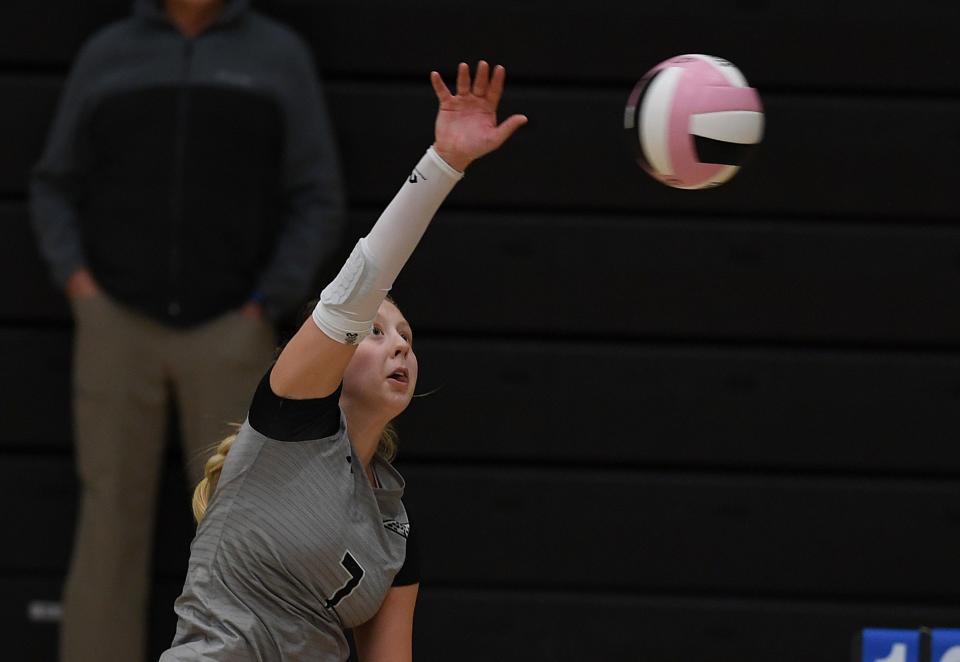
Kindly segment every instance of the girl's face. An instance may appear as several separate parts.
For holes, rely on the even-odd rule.
[[[343,396],[359,404],[387,411],[391,417],[398,415],[407,407],[413,395],[418,375],[418,362],[412,348],[413,336],[411,327],[398,308],[392,302],[384,301],[380,306],[375,320],[372,333],[359,344],[353,357],[346,368],[343,379]]]

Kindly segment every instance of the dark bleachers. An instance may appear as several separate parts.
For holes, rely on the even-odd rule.
[[[438,630],[418,633],[421,649],[438,652],[464,638],[449,622],[502,623],[490,633],[474,630],[481,641],[462,658],[481,661],[494,642],[502,646],[521,632],[535,632],[541,638],[519,641],[515,654],[553,651],[549,659],[575,660],[589,649],[613,656],[631,642],[655,654],[705,655],[747,647],[784,660],[803,660],[812,650],[809,627],[838,640],[859,623],[901,623],[908,618],[931,624],[949,624],[960,615],[954,607],[960,584],[950,580],[956,544],[957,488],[953,481],[882,480],[609,470],[471,467],[407,461],[402,467],[412,486],[410,504],[420,519],[425,561],[423,619]],[[17,477],[29,477],[32,488],[16,495],[32,504],[10,522],[24,542],[0,551],[5,593],[25,602],[56,597],[52,579],[63,566],[73,505],[72,469],[66,458],[8,458],[0,471],[0,486],[22,485]],[[185,502],[184,486],[173,477],[164,482],[156,554],[158,599],[152,610],[158,622],[169,622],[168,609],[184,568],[190,524],[185,508],[178,510],[172,504]],[[636,627],[593,641],[606,626],[634,619]],[[20,642],[25,651],[48,650],[42,639]],[[936,545],[917,545],[932,531],[939,531]],[[603,504],[585,518],[581,504]],[[494,616],[488,612],[492,600],[502,601]],[[890,572],[906,556],[914,562]],[[573,628],[571,609],[584,624]],[[50,627],[32,624],[38,635]]]
[[[951,224],[789,221],[773,216],[754,221],[637,215],[572,214],[443,211],[395,286],[396,296],[419,330],[480,336],[510,334],[587,337],[605,340],[653,338],[678,341],[843,344],[951,347],[960,339],[960,315],[953,307],[953,292],[960,283],[960,228]],[[25,205],[20,204],[0,205],[0,258],[21,263],[25,279],[3,285],[10,289],[0,319],[66,321],[68,313],[64,300],[48,280],[30,229]],[[377,218],[379,208],[361,207],[352,212],[348,236],[364,234]],[[457,279],[436,277],[460,269]],[[508,297],[490,296],[491,292],[510,293]]]
[[[429,335],[416,341],[422,373],[419,390],[423,394],[400,420],[403,456],[413,461],[494,462],[575,466],[716,470],[824,471],[832,474],[876,472],[885,476],[960,476],[960,451],[953,442],[953,430],[960,426],[958,372],[960,361],[954,354],[748,349],[618,342],[610,343],[438,339]],[[8,396],[5,449],[42,452],[69,450],[69,335],[66,329],[0,331],[0,354],[5,382],[19,384]]]
[[[727,186],[714,190],[694,192],[669,189],[642,175],[632,160],[622,125],[623,106],[630,87],[619,89],[562,86],[547,92],[539,86],[511,86],[504,112],[525,112],[532,119],[507,152],[496,153],[471,169],[469,182],[451,196],[451,207],[665,214],[784,215],[809,221],[846,215],[911,222],[928,217],[941,218],[960,213],[960,202],[953,194],[953,151],[947,147],[960,141],[954,122],[960,110],[959,100],[770,94],[765,99],[768,124],[764,142],[753,161]],[[326,86],[337,127],[352,200],[359,205],[387,202],[410,165],[431,141],[433,94],[427,82],[334,81]],[[0,94],[15,101],[0,111],[4,126],[18,126],[17,148],[0,154],[0,194],[22,191],[27,173],[41,147],[58,91],[58,79],[42,76],[0,78]]]

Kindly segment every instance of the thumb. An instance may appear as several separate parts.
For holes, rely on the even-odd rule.
[[[515,131],[528,122],[528,118],[524,115],[519,114],[515,114],[503,121],[496,129],[496,144],[500,147]]]

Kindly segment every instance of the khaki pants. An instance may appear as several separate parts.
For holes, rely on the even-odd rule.
[[[244,421],[254,389],[274,356],[274,333],[269,325],[232,312],[188,331],[169,328],[121,306],[102,294],[75,302],[74,381],[75,450],[82,491],[81,509],[68,578],[64,589],[61,646],[61,662],[142,662],[146,653],[147,612],[156,494],[161,473],[170,395],[176,398],[180,414],[181,433],[191,486],[199,480],[211,447],[232,430],[227,423]],[[188,498],[161,506],[189,509]]]

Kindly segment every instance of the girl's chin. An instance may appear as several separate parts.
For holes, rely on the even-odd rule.
[[[397,392],[385,391],[377,395],[368,394],[361,400],[349,400],[349,408],[354,412],[366,411],[375,416],[379,417],[384,415],[390,418],[396,417],[406,409],[412,400],[412,394],[405,392]]]
[[[384,404],[392,409],[399,409],[398,413],[406,408],[412,400],[412,392],[405,384],[405,388],[401,389],[394,387],[389,387],[383,395]]]

